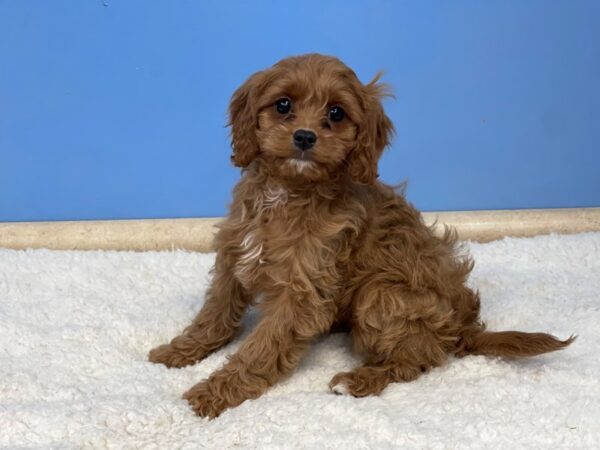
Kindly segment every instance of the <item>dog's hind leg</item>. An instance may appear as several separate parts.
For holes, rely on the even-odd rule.
[[[366,356],[365,364],[351,371],[337,374],[330,382],[331,391],[340,394],[348,394],[358,397],[379,394],[390,382],[412,381],[428,370],[445,362],[457,339],[452,310],[449,303],[433,292],[427,291],[416,293],[404,290],[397,286],[388,286],[378,283],[373,283],[361,289],[355,298],[353,309],[353,324],[352,333],[354,344],[357,350]]]

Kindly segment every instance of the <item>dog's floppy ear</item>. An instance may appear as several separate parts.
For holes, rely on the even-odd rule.
[[[364,120],[360,123],[356,142],[356,146],[349,155],[348,160],[349,173],[353,181],[363,184],[373,184],[378,176],[377,169],[377,163],[383,151],[389,142],[394,132],[393,124],[384,111],[380,100],[388,94],[388,87],[384,84],[378,84],[381,72],[369,83],[362,88],[362,100],[364,111]]]
[[[256,103],[257,92],[263,72],[258,72],[250,77],[244,84],[235,91],[231,99],[229,109],[229,124],[231,127],[231,143],[233,151],[231,159],[235,166],[242,167],[247,167],[259,152],[258,142],[256,134],[258,123],[258,107]]]

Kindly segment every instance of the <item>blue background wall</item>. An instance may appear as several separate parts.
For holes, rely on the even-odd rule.
[[[365,82],[382,68],[395,90],[396,100],[386,101],[386,109],[397,126],[397,138],[381,163],[381,177],[390,184],[409,178],[408,197],[423,210],[436,210],[600,206],[600,2],[571,0],[423,1],[232,1],[0,0],[0,221],[212,216],[224,214],[238,171],[229,165],[229,140],[225,114],[230,94],[248,75],[288,55],[314,51],[341,56]]]

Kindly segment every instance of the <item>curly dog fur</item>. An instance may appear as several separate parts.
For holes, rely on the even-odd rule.
[[[455,232],[448,230],[440,237],[424,224],[419,212],[397,190],[377,181],[377,162],[394,131],[380,103],[387,91],[377,78],[363,86],[353,71],[336,58],[312,54],[282,60],[271,68],[252,75],[233,95],[230,107],[234,164],[244,169],[235,190],[230,212],[216,234],[217,253],[213,280],[202,309],[183,334],[150,352],[150,360],[173,368],[193,364],[229,342],[239,330],[243,313],[254,303],[261,313],[260,322],[225,365],[183,395],[200,416],[216,417],[225,409],[258,397],[294,369],[315,338],[340,325],[351,330],[354,348],[364,356],[364,364],[349,372],[337,374],[330,382],[332,391],[360,397],[379,393],[391,382],[412,381],[431,368],[442,365],[450,355],[482,354],[509,357],[531,356],[569,346],[574,337],[561,341],[545,333],[487,332],[479,318],[480,296],[464,284],[474,263],[457,248]]]

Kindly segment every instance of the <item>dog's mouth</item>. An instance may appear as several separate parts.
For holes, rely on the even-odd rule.
[[[307,150],[303,151],[298,149],[294,149],[292,154],[287,160],[288,165],[294,167],[298,173],[302,173],[304,171],[315,167],[316,163],[313,157],[313,150]]]
[[[313,162],[314,161],[312,153],[313,152],[309,150],[307,151],[303,151],[296,149],[295,149],[289,159],[294,160],[300,161]]]
[[[306,157],[305,158],[301,158],[293,156],[287,159],[287,164],[292,167],[298,172],[301,173],[304,171],[315,167],[315,163],[313,160]]]

